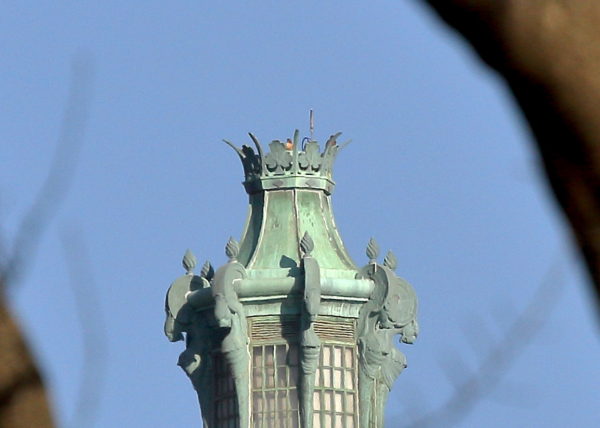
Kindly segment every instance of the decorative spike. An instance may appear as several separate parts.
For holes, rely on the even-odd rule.
[[[292,157],[292,174],[297,174],[299,169],[299,165],[298,160],[300,147],[299,140],[299,131],[300,130],[296,129],[293,136]]]
[[[228,145],[236,151],[236,152],[240,157],[242,159],[245,157],[241,149],[239,148],[234,144],[227,140],[223,139],[222,141]]]
[[[214,270],[212,264],[207,260],[204,264],[201,271],[200,276],[210,281],[214,275]]]
[[[225,249],[226,254],[230,261],[234,261],[236,260],[239,253],[239,245],[237,241],[232,237],[230,237]]]
[[[350,139],[340,144],[339,145],[339,150],[341,150],[345,148],[347,146],[352,142],[352,139]]]
[[[305,255],[310,256],[310,254],[314,248],[314,242],[307,231],[306,231],[303,236],[300,242],[300,247],[302,251]]]
[[[196,267],[197,263],[197,259],[190,249],[187,249],[182,260],[182,264],[187,274],[191,274],[193,273],[193,269]]]
[[[391,250],[389,250],[384,259],[384,265],[393,271],[396,269],[397,265],[397,259],[396,257]]]
[[[248,133],[249,135],[256,147],[258,155],[258,159],[259,158],[261,163],[260,168],[263,174],[267,173],[266,172],[266,167],[264,163],[264,154],[263,149],[259,141],[256,136],[251,133]]]
[[[265,149],[254,134],[247,133],[256,147],[252,148],[252,144],[239,147],[228,140],[223,140],[226,144],[236,151],[243,165],[246,191],[252,193],[261,187],[260,182],[277,175],[277,180],[268,182],[279,189],[281,182],[296,187],[325,190],[329,195],[333,189],[333,164],[338,153],[347,143],[340,144],[338,141],[341,131],[331,135],[321,149],[319,143],[313,139],[313,135],[302,139],[299,130],[295,129],[292,137],[281,140],[273,140]],[[297,177],[302,176],[301,180],[288,180],[288,177]],[[307,174],[311,177],[303,177]]]
[[[332,146],[336,145],[337,141],[336,141],[338,137],[342,134],[342,132],[338,132],[330,136],[325,145],[326,149]]]
[[[379,252],[380,250],[378,245],[375,239],[374,238],[370,238],[366,251],[366,254],[369,259],[370,262],[372,263],[376,262],[377,257],[379,256]]]

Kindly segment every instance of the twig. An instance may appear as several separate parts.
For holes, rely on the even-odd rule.
[[[91,97],[92,79],[92,69],[90,57],[80,53],[73,58],[67,103],[64,112],[59,136],[54,155],[48,175],[28,212],[24,216],[19,226],[11,249],[8,253],[6,260],[0,268],[0,286],[8,287],[12,286],[19,281],[24,273],[22,266],[24,259],[28,258],[28,265],[35,255],[43,233],[63,200],[71,183],[78,156],[83,143],[85,126],[87,121]]]
[[[420,417],[407,425],[411,428],[448,427],[458,424],[474,409],[478,402],[487,396],[493,391],[509,368],[516,360],[539,332],[547,318],[556,305],[564,284],[562,267],[559,258],[556,262],[552,263],[542,281],[526,307],[507,330],[505,335],[495,344],[483,359],[477,370],[456,386],[455,391],[447,401],[438,408]]]
[[[107,343],[102,309],[98,304],[99,300],[96,294],[97,289],[91,267],[91,263],[86,251],[81,232],[72,230],[62,232],[61,238],[70,276],[70,287],[76,302],[76,310],[82,335],[83,349],[81,376],[74,413],[68,426],[75,428],[82,427],[92,427],[94,421],[101,395],[101,388],[105,374],[107,354]]]

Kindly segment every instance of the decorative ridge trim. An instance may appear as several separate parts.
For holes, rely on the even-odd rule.
[[[321,342],[315,331],[314,326],[318,316],[321,299],[321,285],[319,264],[310,254],[314,247],[314,242],[307,231],[299,243],[303,253],[302,264],[304,271],[304,303],[300,317],[300,342],[301,354],[300,365],[301,369],[300,386],[300,415],[302,428],[313,428],[313,396],[315,384],[315,376],[318,364],[321,347]]]

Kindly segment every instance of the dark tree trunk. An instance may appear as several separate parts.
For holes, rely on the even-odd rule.
[[[54,428],[53,420],[41,377],[28,348],[6,305],[5,299],[0,298],[0,428]]]
[[[600,309],[600,2],[587,0],[427,0],[446,22],[457,30],[470,42],[481,58],[504,78],[510,87],[532,130],[552,189],[571,226],[576,241],[586,262]]]

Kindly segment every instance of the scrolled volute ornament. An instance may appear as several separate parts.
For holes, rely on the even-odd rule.
[[[391,268],[394,264],[391,258],[387,256],[387,263],[379,265],[372,261],[359,272],[356,278],[373,280],[374,287],[369,300],[360,311],[358,329],[359,363],[360,426],[383,426],[383,409],[393,382],[406,366],[406,359],[403,353],[396,349],[393,342],[395,336],[402,335],[403,343],[412,343],[418,333],[418,325],[416,320],[417,308],[417,300],[415,292],[408,282],[396,276]],[[378,250],[367,254],[370,259],[375,258]]]
[[[210,380],[209,374],[212,369],[212,363],[211,352],[214,347],[212,331],[210,323],[205,314],[197,312],[187,299],[191,294],[198,293],[200,289],[209,286],[206,278],[194,275],[193,270],[196,264],[196,257],[187,249],[182,261],[183,266],[186,270],[186,274],[173,281],[167,292],[165,306],[166,316],[164,331],[168,339],[173,342],[186,339],[186,349],[179,355],[178,364],[189,377],[198,395],[201,408],[204,426],[208,427],[212,416]]]

